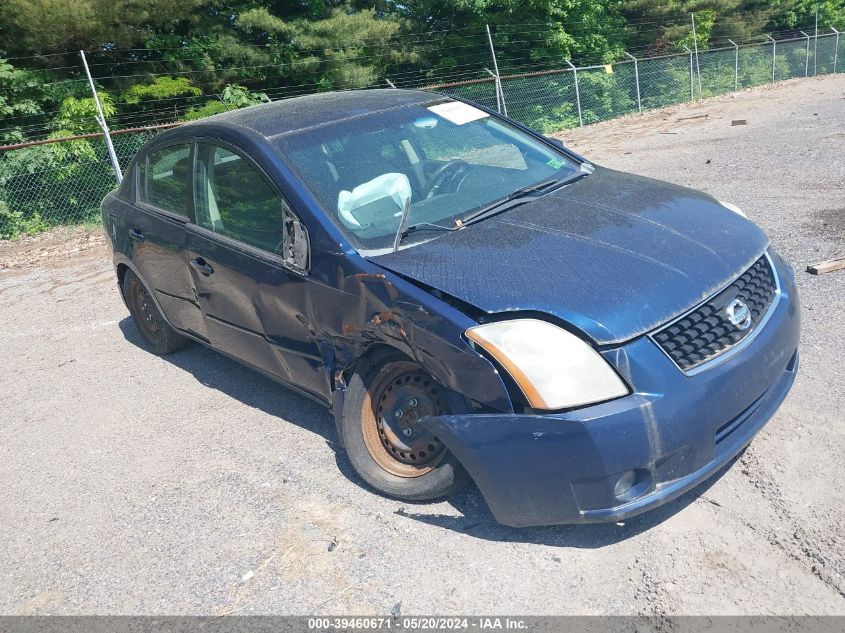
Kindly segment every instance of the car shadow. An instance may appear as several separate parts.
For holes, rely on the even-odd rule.
[[[248,406],[259,410],[285,422],[294,424],[321,437],[334,453],[337,466],[343,476],[360,487],[369,489],[363,479],[356,473],[339,444],[333,416],[329,409],[250,368],[200,343],[194,343],[160,358],[189,373],[199,382],[209,388],[214,389]],[[144,349],[143,340],[131,316],[127,316],[119,322],[118,326],[127,342]]]
[[[432,504],[428,502],[405,502],[394,514],[404,518],[490,541],[542,544],[564,548],[595,549],[623,541],[649,530],[682,510],[705,493],[737,460],[739,455],[706,481],[666,505],[618,524],[569,525],[525,528],[512,528],[501,525],[495,520],[477,487],[472,483],[446,500],[458,512],[459,516],[425,512]],[[160,358],[195,376],[197,381],[244,404],[296,425],[321,437],[334,452],[337,467],[348,480],[374,494],[379,494],[367,485],[355,471],[338,442],[333,416],[325,407],[290,390],[257,372],[201,344],[194,344]],[[118,325],[128,343],[143,348],[141,335],[131,317],[125,317]],[[280,388],[285,391],[280,398]]]
[[[337,439],[331,414],[326,408],[314,401],[302,396],[257,372],[201,344],[191,344],[184,348],[161,357],[165,361],[193,375],[196,380],[205,386],[223,393],[248,406],[293,423],[320,436],[333,447]],[[128,342],[144,349],[141,335],[131,317],[126,317],[117,324]]]

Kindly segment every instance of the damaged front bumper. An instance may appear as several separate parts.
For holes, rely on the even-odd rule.
[[[429,418],[422,423],[445,443],[473,478],[498,522],[517,527],[541,525],[618,521],[662,505],[704,481],[743,450],[781,405],[797,374],[800,316],[793,274],[780,262],[775,268],[781,282],[781,296],[768,321],[741,352],[695,376],[684,376],[647,336],[605,355],[636,388],[630,396],[574,411],[549,414],[469,414]]]

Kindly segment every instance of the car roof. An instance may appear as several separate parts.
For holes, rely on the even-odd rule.
[[[226,128],[246,127],[266,138],[273,137],[368,114],[372,114],[402,107],[432,102],[446,97],[426,92],[396,89],[369,89],[319,93],[285,99],[223,113],[181,126],[183,130],[199,123],[204,127],[214,125]]]

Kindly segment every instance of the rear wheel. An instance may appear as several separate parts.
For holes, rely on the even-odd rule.
[[[189,342],[187,338],[179,334],[167,323],[150,295],[149,291],[137,275],[130,269],[125,274],[122,289],[126,303],[137,326],[147,349],[156,354],[163,355],[180,348],[184,346]]]
[[[453,413],[448,392],[420,367],[412,362],[395,356],[375,359],[378,363],[354,374],[347,391],[340,430],[343,442],[354,468],[366,482],[381,492],[390,496],[411,501],[432,499],[448,495],[463,484],[467,478],[464,470],[438,437],[427,431],[419,422],[425,418]]]

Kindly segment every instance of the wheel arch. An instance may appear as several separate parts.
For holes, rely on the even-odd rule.
[[[353,373],[360,372],[366,375],[374,368],[380,367],[384,363],[390,360],[402,360],[414,363],[427,372],[446,390],[453,410],[464,412],[468,411],[470,407],[470,402],[464,395],[457,391],[435,371],[413,355],[398,347],[382,341],[376,341],[342,367],[335,367],[332,383],[332,410],[339,436],[345,398],[346,388]]]
[[[114,259],[115,268],[120,295],[125,305],[129,310],[124,291],[124,284],[126,276],[129,271],[136,275],[141,282],[146,288],[150,290],[149,294],[164,321],[172,328],[178,332],[179,331],[170,321],[160,303],[154,287],[146,280],[139,270],[130,259],[122,255],[116,253]]]
[[[130,270],[129,266],[125,263],[122,262],[117,264],[116,269],[116,273],[117,277],[118,285],[122,288],[127,271]]]

